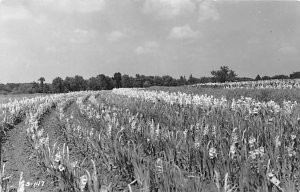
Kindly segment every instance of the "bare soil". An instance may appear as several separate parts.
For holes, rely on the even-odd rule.
[[[5,176],[11,176],[5,183],[9,192],[17,191],[18,186],[20,178],[20,174],[23,173],[23,179],[25,182],[25,192],[46,191],[44,192],[52,191],[56,191],[55,185],[52,179],[48,175],[44,168],[40,167],[38,163],[36,158],[33,153],[33,147],[28,139],[26,135],[26,130],[28,126],[23,120],[19,123],[10,129],[2,139],[2,164],[5,164]],[[41,125],[44,129],[44,134],[50,136],[51,144],[61,137],[61,131],[58,125],[58,119],[54,108],[47,114],[46,114],[42,120]]]

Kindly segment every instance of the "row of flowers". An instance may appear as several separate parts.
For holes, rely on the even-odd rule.
[[[290,116],[296,103],[290,102],[284,102],[281,106],[274,102],[259,102],[250,98],[241,98],[237,100],[228,101],[224,98],[218,99],[211,96],[205,96],[189,95],[181,93],[156,92],[139,89],[115,89],[108,95],[101,92],[82,92],[48,96],[44,99],[37,100],[26,111],[28,126],[28,132],[39,155],[41,161],[46,165],[50,172],[62,180],[68,182],[68,186],[81,191],[96,191],[101,188],[99,178],[105,177],[104,170],[113,172],[116,166],[119,170],[126,171],[126,165],[133,166],[134,174],[130,176],[134,178],[142,188],[149,191],[149,175],[144,175],[154,164],[155,178],[160,179],[175,179],[169,176],[172,170],[178,170],[178,166],[186,174],[199,176],[199,173],[185,170],[188,166],[190,170],[197,169],[196,161],[203,166],[200,170],[201,174],[218,176],[223,170],[218,164],[229,166],[232,181],[235,173],[240,174],[240,166],[249,165],[255,174],[261,174],[261,166],[268,166],[267,177],[274,185],[279,186],[283,178],[281,169],[275,166],[281,159],[276,157],[286,158],[286,165],[295,160],[299,154],[296,124],[292,122]],[[90,159],[92,169],[82,168],[83,163],[71,156],[70,147],[63,143],[55,143],[53,138],[46,137],[40,122],[44,115],[53,106],[55,106],[62,130],[67,138],[69,144],[73,143],[84,155]],[[166,120],[153,118],[154,114],[149,114],[150,109],[143,107],[147,101],[155,104],[146,106],[154,108],[155,113]],[[67,113],[66,109],[73,101],[79,110],[72,109],[72,113]],[[195,106],[205,109],[199,113],[196,108],[191,106]],[[249,114],[253,114],[252,118],[244,119]],[[187,112],[191,116],[186,120]],[[136,102],[139,107],[133,106]],[[55,145],[50,145],[51,140]],[[148,160],[143,159],[148,155]],[[175,174],[181,174],[180,170]],[[171,165],[170,162],[177,162]],[[131,170],[130,166],[127,171]]]
[[[52,109],[56,108],[61,111],[61,114],[64,114],[66,106],[72,101],[74,101],[79,97],[83,95],[88,95],[94,92],[85,91],[83,92],[75,92],[63,94],[55,94],[43,96],[39,96],[32,98],[24,98],[12,100],[6,103],[2,103],[0,106],[0,116],[3,124],[13,124],[17,119],[21,119],[25,121],[26,125],[27,136],[31,142],[35,153],[40,159],[40,160],[45,159],[45,154],[47,154],[49,164],[52,165],[53,169],[63,170],[66,168],[61,164],[57,164],[58,160],[61,156],[60,149],[54,145],[50,146],[50,141],[54,141],[54,138],[49,138],[48,134],[46,135],[43,127],[41,124],[43,119],[48,112]],[[26,186],[24,180],[20,178],[19,189],[24,191]],[[62,149],[67,151],[66,148]]]
[[[193,95],[179,92],[175,93],[174,92],[154,91],[145,90],[141,89],[127,88],[122,88],[118,89],[113,89],[112,93],[119,95],[123,95],[129,97],[141,99],[147,101],[156,103],[161,101],[172,105],[177,104],[184,106],[193,106],[208,110],[217,109],[230,109],[234,111],[244,111],[251,114],[257,114],[262,111],[276,114],[282,112],[282,113],[291,114],[294,108],[297,104],[297,102],[285,101],[283,102],[282,106],[275,102],[274,101],[262,102],[256,100],[248,97],[243,97],[229,101],[225,97],[219,98],[215,98],[214,96],[202,95]]]
[[[274,80],[270,80],[250,81],[235,82],[215,83],[202,83],[191,85],[193,87],[201,87],[214,88],[216,87],[228,89],[238,89],[242,88],[249,89],[300,89],[300,82],[299,80],[289,79],[283,79],[281,80],[275,79]]]
[[[277,128],[274,126],[286,126],[291,119],[282,119],[279,121],[263,123],[261,129],[254,131],[254,128],[239,127],[231,128],[222,128],[222,123],[209,117],[201,122],[182,129],[171,129],[148,117],[141,115],[144,111],[140,111],[136,114],[132,114],[128,109],[112,107],[111,105],[97,103],[94,97],[90,97],[90,102],[82,102],[82,97],[77,103],[81,114],[89,119],[97,121],[105,125],[103,130],[98,130],[98,133],[93,129],[75,125],[73,118],[66,121],[71,122],[68,126],[73,128],[69,130],[73,137],[83,139],[89,142],[92,150],[98,151],[97,147],[97,143],[107,142],[107,138],[113,138],[115,147],[119,145],[126,151],[131,147],[127,145],[129,141],[138,142],[137,136],[140,135],[147,140],[147,144],[143,143],[137,143],[136,145],[146,147],[147,145],[154,146],[158,143],[168,143],[167,145],[174,146],[175,150],[179,154],[185,150],[187,150],[184,146],[191,142],[193,143],[194,149],[202,152],[207,155],[208,159],[212,162],[218,161],[226,157],[235,164],[246,158],[247,163],[251,164],[252,168],[258,175],[259,171],[259,167],[262,162],[267,163],[269,162],[264,160],[271,157],[274,149],[277,156],[288,157],[292,160],[297,156],[298,150],[295,145],[297,141],[295,132],[282,136],[282,132],[276,132]],[[274,127],[272,134],[277,134],[277,137],[272,138],[272,142],[275,148],[265,145],[260,137],[260,133],[270,127]],[[167,158],[157,157],[155,162],[158,174],[162,174],[166,172]],[[267,170],[267,179],[275,185],[279,187],[280,181],[273,170]],[[234,119],[240,123],[240,117],[228,110],[223,118]],[[226,150],[219,138],[225,137],[224,132],[228,132],[230,137],[227,142],[229,146]],[[261,121],[257,119],[252,119],[247,126],[253,126]],[[146,154],[156,157],[158,152],[154,152],[150,150]],[[275,167],[274,161],[272,161],[272,165],[267,165]],[[140,102],[139,99],[132,102]],[[105,132],[104,136],[99,133]],[[121,98],[115,97],[116,100]]]

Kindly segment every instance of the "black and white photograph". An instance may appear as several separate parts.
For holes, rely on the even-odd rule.
[[[300,192],[300,0],[0,0],[0,192]]]

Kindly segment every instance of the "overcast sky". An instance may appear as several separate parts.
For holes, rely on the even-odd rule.
[[[188,76],[192,74],[197,77],[210,75],[210,71],[224,65],[230,66],[240,76],[254,77],[258,74],[263,75],[288,74],[294,71],[300,71],[300,1],[263,1],[191,0],[0,0],[0,83],[15,82],[28,82],[37,81],[39,77],[44,76],[47,82],[58,76],[62,77],[80,75],[87,79],[102,73],[111,76],[116,72],[132,75],[138,74],[153,75],[171,75],[175,77],[182,75]]]

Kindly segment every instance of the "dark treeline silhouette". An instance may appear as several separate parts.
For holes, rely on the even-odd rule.
[[[259,75],[258,74],[254,80],[265,80],[280,79],[299,79],[300,77],[300,72],[293,72],[293,73],[288,76],[289,75],[279,74],[281,75],[276,75],[269,77],[271,76],[264,76],[262,77]]]
[[[26,93],[24,94],[39,93],[63,93],[75,91],[94,90],[110,90],[114,88],[119,88],[126,87],[130,88],[135,87],[140,88],[144,88],[152,86],[175,86],[193,84],[201,82],[201,79],[196,78],[191,75],[187,80],[185,76],[181,76],[178,80],[168,75],[160,76],[148,76],[137,74],[133,77],[128,75],[122,75],[119,71],[111,77],[101,74],[97,75],[96,77],[92,77],[88,79],[85,79],[81,76],[77,75],[73,77],[67,77],[63,80],[61,77],[57,77],[52,80],[52,83],[45,83],[45,78],[41,77],[37,80],[40,82],[24,83],[14,83],[0,84],[0,94],[19,94]],[[203,80],[208,83],[211,80],[208,78]]]
[[[145,88],[153,86],[175,86],[190,85],[200,83],[218,82],[235,81],[250,81],[259,80],[282,79],[293,79],[300,78],[300,72],[295,72],[289,75],[264,76],[257,75],[255,79],[246,77],[237,77],[237,74],[226,66],[223,66],[218,70],[211,71],[211,77],[203,77],[197,78],[190,75],[187,79],[184,75],[177,79],[172,77],[168,75],[160,76],[148,76],[137,74],[134,76],[124,75],[119,72],[116,73],[111,77],[101,74],[91,78],[85,79],[81,76],[77,75],[73,77],[67,77],[63,80],[61,77],[57,77],[52,80],[52,83],[45,83],[45,77],[39,77],[38,82],[26,83],[14,83],[0,84],[0,94],[21,94],[44,93],[63,93],[75,91],[94,90],[110,90],[114,88]]]

